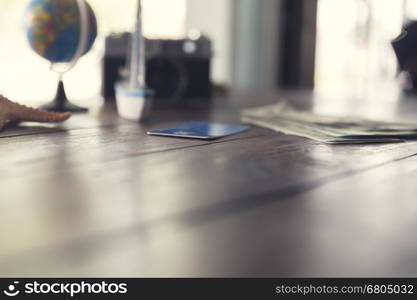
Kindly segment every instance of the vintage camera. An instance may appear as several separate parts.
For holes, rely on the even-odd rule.
[[[212,49],[210,40],[203,35],[196,39],[167,40],[155,39],[146,39],[146,78],[147,86],[155,92],[155,104],[161,106],[183,103],[188,100],[201,99],[207,100],[211,98],[212,92],[212,87],[210,77]],[[114,85],[117,81],[123,78],[123,73],[128,71],[126,68],[126,59],[130,43],[130,32],[118,35],[112,35],[106,38],[104,64],[104,80],[103,93],[106,101],[114,101],[115,94]]]

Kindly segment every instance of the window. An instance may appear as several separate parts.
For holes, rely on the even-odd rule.
[[[389,89],[394,93],[398,92],[398,85],[395,79],[397,72],[397,63],[390,41],[400,34],[405,12],[405,1],[399,0],[319,0],[318,15],[318,30],[316,68],[316,90],[332,90],[339,91],[343,89],[352,91],[361,96],[370,91],[378,91],[378,86],[383,85],[386,93]]]

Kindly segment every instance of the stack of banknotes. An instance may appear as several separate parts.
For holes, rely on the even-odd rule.
[[[356,117],[335,117],[319,115],[312,112],[300,111],[293,108],[285,102],[281,102],[277,104],[256,108],[247,109],[242,112],[242,122],[268,128],[286,134],[300,136],[325,143],[336,144],[380,143],[389,142],[401,142],[410,139],[417,139],[417,124],[397,123],[392,122],[374,121]]]

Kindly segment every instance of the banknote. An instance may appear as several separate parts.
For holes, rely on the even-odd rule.
[[[268,128],[285,134],[296,135],[322,142],[337,144],[370,143],[399,142],[417,138],[417,124],[371,120],[357,117],[340,117],[320,115],[309,111],[301,111],[292,107],[286,102],[280,102],[277,104],[244,110],[241,117],[243,122],[246,123]]]

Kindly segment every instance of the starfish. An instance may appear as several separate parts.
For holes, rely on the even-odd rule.
[[[4,126],[8,122],[44,122],[49,123],[62,122],[68,119],[71,115],[70,113],[66,113],[50,112],[25,106],[11,101],[3,96],[0,95],[0,131]]]

